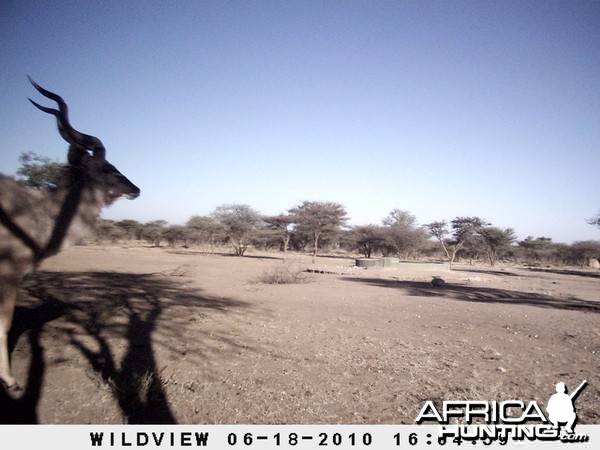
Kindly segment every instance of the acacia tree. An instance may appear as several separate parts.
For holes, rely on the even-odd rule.
[[[115,222],[111,220],[105,219],[98,219],[94,225],[94,233],[96,241],[108,241],[112,243],[116,243],[120,239],[124,237],[123,230],[116,226]]]
[[[66,170],[66,166],[47,157],[39,155],[33,152],[23,152],[19,157],[19,161],[21,165],[17,171],[18,179],[28,186],[40,190],[50,190],[57,187],[61,179],[65,178]]]
[[[426,240],[426,233],[418,226],[416,217],[410,212],[398,209],[394,209],[390,213],[383,221],[385,235],[388,243],[388,247],[400,257],[407,258],[416,251],[423,246]]]
[[[477,217],[457,217],[451,221],[452,234],[451,236],[447,221],[436,221],[425,225],[431,235],[435,237],[440,242],[447,257],[451,268],[455,260],[457,253],[466,246],[474,243],[476,233],[483,227],[488,225],[484,220]]]
[[[455,255],[462,250],[475,249],[478,243],[478,231],[482,228],[491,224],[476,216],[470,216],[468,217],[457,217],[451,221],[451,225],[453,232],[453,240],[456,247]]]
[[[567,259],[570,263],[583,266],[590,263],[592,258],[595,259],[600,259],[600,241],[594,241],[589,240],[585,241],[576,241],[569,247]]]
[[[287,211],[293,218],[293,223],[310,231],[313,243],[313,251],[312,256],[313,262],[315,262],[319,244],[319,240],[323,233],[327,231],[338,231],[341,226],[345,224],[348,219],[346,210],[344,206],[338,203],[331,202],[305,201],[301,204]]]
[[[524,251],[526,261],[530,264],[540,261],[543,258],[547,258],[552,249],[553,243],[551,238],[543,237],[533,238],[533,236],[528,236],[526,239],[518,242],[518,246]]]
[[[507,251],[512,243],[516,240],[516,236],[514,230],[510,228],[503,229],[496,227],[487,226],[479,229],[478,234],[482,237],[486,247],[487,256],[491,266],[494,266],[501,253]]]
[[[381,226],[375,225],[354,226],[350,232],[350,239],[355,247],[363,254],[365,258],[370,258],[373,252],[378,250],[385,245],[386,239],[384,232]]]
[[[437,221],[429,223],[424,225],[426,229],[428,229],[429,233],[439,241],[444,251],[449,262],[451,268],[457,251],[456,245],[452,245],[448,240],[449,232],[448,225],[447,221],[443,221]]]
[[[225,231],[224,226],[213,217],[196,215],[191,217],[186,223],[186,227],[192,230],[192,234],[195,241],[203,244],[208,243],[210,247],[210,254],[214,253],[215,242],[224,235]]]
[[[249,206],[242,204],[228,204],[217,207],[211,215],[224,226],[228,237],[234,248],[235,256],[243,256],[248,247],[252,233],[256,230],[261,220],[261,214]]]
[[[141,233],[141,237],[154,246],[159,248],[164,236],[163,234],[165,229],[168,224],[165,220],[154,220],[156,221],[151,221],[144,224]]]
[[[143,229],[143,225],[137,221],[128,219],[126,219],[114,223],[114,225],[122,230],[127,240],[141,240],[141,234]]]
[[[293,219],[291,215],[287,214],[279,214],[281,215],[269,216],[264,216],[263,220],[269,228],[277,232],[281,237],[282,242],[283,246],[283,261],[286,261],[287,252],[292,233],[290,227],[293,223]]]
[[[190,229],[186,227],[179,225],[171,225],[163,228],[162,236],[169,246],[170,247],[176,247],[180,243],[183,247],[187,248],[191,240],[191,236]]]

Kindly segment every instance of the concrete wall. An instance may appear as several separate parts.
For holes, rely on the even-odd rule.
[[[440,271],[450,271],[450,264],[447,262],[407,262],[401,261],[397,258],[386,257],[377,259],[363,258],[356,259],[355,263],[357,267],[367,268],[365,269],[374,268],[385,268],[404,269],[414,271],[426,271],[428,272],[433,270]]]

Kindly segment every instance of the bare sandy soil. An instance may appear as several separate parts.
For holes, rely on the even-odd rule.
[[[0,391],[0,422],[59,423],[134,423],[363,424],[382,423],[413,424],[425,400],[535,400],[544,406],[560,380],[573,390],[585,378],[589,383],[575,401],[580,424],[600,423],[600,272],[459,266],[450,273],[407,272],[399,269],[353,269],[351,258],[318,258],[318,268],[326,273],[302,273],[311,260],[295,254],[284,264],[278,255],[249,255],[243,258],[152,248],[76,247],[46,262],[38,273],[29,278],[19,300],[10,342],[14,373],[25,389],[14,398]],[[300,276],[297,284],[271,284],[276,274]],[[440,274],[448,283],[442,287],[432,287],[430,280]]]

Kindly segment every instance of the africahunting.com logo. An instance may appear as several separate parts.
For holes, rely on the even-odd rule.
[[[469,400],[453,401],[443,401],[441,408],[436,407],[433,401],[426,401],[416,419],[417,424],[436,422],[442,426],[438,438],[440,445],[450,440],[460,443],[462,440],[475,441],[479,440],[489,443],[497,441],[503,444],[510,440],[520,441],[527,440],[559,441],[566,442],[589,442],[588,434],[578,434],[574,431],[577,418],[574,402],[588,382],[584,380],[576,389],[569,393],[565,384],[560,382],[555,385],[556,392],[549,398],[544,411],[536,401],[524,402],[520,400],[494,401]]]

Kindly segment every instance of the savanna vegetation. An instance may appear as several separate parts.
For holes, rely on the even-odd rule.
[[[354,226],[348,226],[349,215],[344,206],[335,202],[306,200],[277,215],[265,215],[246,204],[223,204],[207,215],[194,215],[184,224],[171,224],[161,219],[143,223],[133,220],[99,220],[95,227],[94,241],[114,243],[138,241],[153,246],[193,248],[212,253],[231,250],[236,256],[244,256],[249,249],[281,251],[285,260],[288,251],[309,252],[315,260],[317,254],[343,252],[356,254],[366,258],[381,256],[395,256],[403,260],[446,260],[451,264],[458,261],[484,262],[493,266],[501,261],[534,265],[566,265],[583,266],[593,264],[600,258],[600,240],[580,241],[570,244],[555,242],[550,238],[529,236],[523,240],[518,240],[514,229],[497,227],[480,217],[475,216],[444,219],[421,225],[411,212],[396,208],[378,223]],[[59,163],[29,152],[21,155],[17,179],[34,189],[54,189],[63,169]],[[586,220],[590,225],[600,227],[600,216]]]

